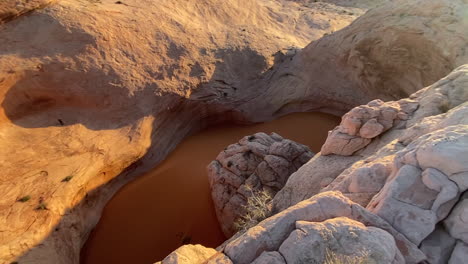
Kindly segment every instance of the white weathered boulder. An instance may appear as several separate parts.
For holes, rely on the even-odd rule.
[[[378,136],[400,122],[405,120],[419,107],[417,102],[406,99],[398,102],[383,102],[380,100],[375,100],[370,102],[366,105],[356,107],[342,117],[342,121],[340,125],[330,132],[326,141],[322,147],[321,152],[322,155],[328,155],[333,154],[349,156],[371,143],[372,139]]]
[[[430,263],[446,263],[457,256],[463,256],[461,252],[466,238],[464,214],[465,200],[459,196],[468,189],[468,65],[463,65],[438,82],[411,95],[409,99],[403,99],[390,104],[398,103],[400,112],[395,115],[398,122],[381,124],[386,129],[377,137],[372,138],[369,144],[350,156],[331,155],[324,157],[319,153],[309,162],[292,175],[285,186],[274,198],[273,206],[279,211],[318,193],[328,191],[340,191],[346,196],[384,219],[392,226],[416,245],[420,245]],[[356,108],[343,118],[341,125],[329,134],[329,138],[339,133],[344,134],[348,137],[357,137],[364,125],[376,115],[370,108],[382,106],[383,102],[375,101],[363,107]],[[320,170],[321,166],[334,166],[341,170],[328,173]],[[395,114],[390,111],[385,115],[393,119]],[[364,122],[356,114],[369,119]],[[451,254],[457,242],[459,248]],[[338,144],[336,150],[344,149]]]
[[[297,221],[316,222],[321,222],[338,217],[345,217],[359,222],[368,227],[373,227],[381,229],[389,233],[395,239],[398,252],[394,255],[396,263],[418,263],[425,259],[425,255],[411,242],[404,236],[394,229],[391,225],[381,218],[371,213],[359,205],[353,202],[338,192],[325,192],[297,204],[263,221],[243,234],[231,240],[221,249],[234,263],[245,264],[249,263],[253,261],[266,251],[278,251],[283,243],[296,228]]]
[[[405,263],[396,246],[394,238],[387,232],[379,228],[373,227],[368,227],[357,221],[344,217],[338,217],[318,223],[314,222],[300,221],[296,221],[296,228],[282,244],[279,249],[279,251],[286,261],[286,263],[324,263],[329,253],[332,252],[337,255],[344,255],[358,258],[363,257],[367,262],[374,263]]]
[[[229,237],[238,231],[234,224],[236,220],[246,214],[246,207],[248,198],[262,192],[267,192],[273,197],[284,185],[291,174],[293,173],[314,155],[307,147],[303,145],[284,138],[274,133],[270,135],[263,133],[256,133],[256,134],[244,137],[237,143],[229,146],[217,156],[217,158],[209,164],[207,169],[216,213],[224,234]]]
[[[374,197],[367,207],[371,211],[385,219],[417,245],[434,230],[437,223],[446,217],[458,199],[458,195],[465,190],[451,180],[451,176],[464,171],[468,155],[468,126],[460,125],[458,126],[451,126],[420,137],[401,151],[397,152],[394,162],[395,167],[388,181],[379,194]],[[446,160],[445,164],[439,161]]]
[[[207,248],[201,245],[185,245],[175,250],[160,262],[155,263],[158,264],[201,264],[206,262],[206,261],[217,253],[217,251],[211,248]]]

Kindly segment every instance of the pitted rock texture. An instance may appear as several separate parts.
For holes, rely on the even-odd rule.
[[[388,102],[384,104],[404,105],[404,109],[409,113],[405,120],[400,120],[391,128],[379,136],[372,139],[370,143],[355,154],[350,156],[330,155],[326,156],[318,154],[291,176],[284,188],[277,194],[273,201],[275,211],[283,210],[305,198],[310,197],[322,191],[334,190],[339,191],[364,206],[380,191],[387,182],[390,175],[396,171],[394,163],[397,152],[401,151],[402,155],[410,150],[403,150],[412,142],[424,135],[430,135],[436,131],[448,127],[455,126],[451,129],[460,129],[464,125],[468,125],[468,91],[467,87],[468,79],[468,64],[458,68],[444,78],[432,85],[423,89],[407,98],[395,102]],[[433,160],[425,151],[420,150],[425,163],[433,164],[437,170],[444,171],[447,165],[443,165],[441,161]],[[453,173],[450,180],[455,182],[463,189],[468,185],[464,172]],[[413,153],[397,159],[419,166]],[[443,159],[449,164],[453,164],[457,161],[465,161],[464,156]],[[445,152],[450,153],[454,147],[454,152],[463,150],[450,143]],[[356,109],[368,109],[367,105]],[[436,177],[428,175],[425,179]],[[426,173],[436,172],[429,169]],[[431,150],[435,154],[440,150]],[[440,132],[442,138],[444,132]],[[453,133],[447,130],[446,133]],[[428,179],[426,184],[430,184]],[[326,183],[321,186],[320,183]]]
[[[232,236],[237,231],[233,223],[241,216],[245,214],[245,208],[247,199],[255,193],[265,191],[273,197],[276,192],[282,188],[291,174],[293,173],[306,162],[311,159],[314,154],[306,146],[284,138],[275,133],[268,135],[264,133],[256,133],[256,134],[244,137],[237,143],[229,146],[217,156],[216,160],[210,163],[207,168],[214,203],[217,216],[223,231],[228,237]]]
[[[80,246],[97,221],[105,203],[123,185],[158,163],[186,136],[208,125],[223,121],[256,122],[269,120],[291,112],[315,110],[339,114],[375,99],[399,99],[433,82],[467,61],[466,12],[468,3],[463,0],[426,0],[392,1],[368,12],[346,29],[340,31],[364,11],[330,4],[355,1],[325,1],[331,3],[302,3],[274,0],[179,1],[127,0],[117,5],[115,0],[62,0],[0,26],[0,96],[2,100],[0,115],[0,156],[1,160],[0,191],[4,197],[0,202],[0,259],[5,262],[78,263]],[[329,157],[319,156],[309,163],[319,169],[318,181],[288,181],[300,185],[297,191],[286,186],[282,206],[288,206],[317,193],[323,186],[334,185],[333,180],[362,156],[345,158],[333,155]],[[447,117],[435,118],[412,132],[408,140],[427,129],[431,131],[448,120],[464,120],[463,111],[452,110],[464,95],[449,92],[422,104],[414,116],[425,117],[438,115],[448,110]],[[372,140],[361,154],[367,156],[387,141],[383,137],[397,139],[391,129]],[[18,3],[38,3],[47,1],[0,0],[0,8],[21,7]],[[373,121],[363,131],[367,137],[380,130]],[[368,199],[359,193],[347,193],[364,202]],[[42,201],[47,202],[47,210],[34,210]],[[27,195],[32,197],[28,203],[16,202]],[[71,175],[74,179],[66,184],[61,180]],[[328,34],[299,51],[304,45]],[[406,124],[421,121],[415,117]]]
[[[321,155],[327,155],[334,154],[348,156],[365,147],[370,143],[372,139],[378,136],[404,120],[407,120],[410,115],[417,109],[418,105],[416,101],[406,99],[396,102],[389,102],[385,103],[378,99],[363,106],[359,106],[353,109],[342,117],[342,121],[340,125],[331,132],[321,150]]]
[[[370,258],[380,263],[404,263],[413,264],[418,263],[426,258],[416,245],[408,240],[383,219],[371,213],[359,205],[353,202],[338,192],[325,192],[297,204],[265,220],[245,233],[228,241],[222,248],[218,248],[236,264],[246,264],[255,261],[259,263],[266,263],[275,259],[279,259],[279,255],[284,258],[284,262],[270,262],[274,263],[309,263],[310,258],[322,262],[327,248],[337,253],[348,254],[360,249],[368,251]]]
[[[448,127],[423,136],[414,141],[403,150],[396,153],[394,161],[394,169],[385,185],[369,204],[366,208],[385,219],[415,244],[419,244],[434,230],[437,223],[447,217],[460,195],[468,186],[457,185],[458,180],[451,177],[468,170],[467,162],[468,156],[468,125],[461,125]],[[456,214],[457,208],[450,214]]]
[[[455,250],[455,245],[462,249],[467,237],[466,222],[466,192],[468,185],[468,65],[463,65],[436,83],[415,93],[408,98],[400,101],[411,102],[407,116],[377,137],[355,154],[350,156],[331,155],[326,157],[318,154],[291,176],[284,188],[275,197],[272,204],[276,211],[280,211],[302,199],[326,191],[338,191],[382,218],[426,253],[429,263],[446,263],[451,259],[460,259],[461,249]],[[341,168],[341,172],[332,172],[328,174],[319,170],[315,171],[310,168],[319,168],[322,163]],[[313,187],[324,182],[328,185],[320,188]]]
[[[327,255],[330,251],[338,255],[361,257],[365,257],[369,263],[387,263],[404,262],[400,252],[397,248],[394,239],[388,232],[376,227],[367,227],[358,221],[352,220],[346,217],[337,217],[319,223],[303,221],[297,221],[295,225],[295,229],[281,245],[279,251],[284,258],[286,263],[303,263],[306,261],[309,263],[325,263]],[[366,256],[359,256],[361,254]]]

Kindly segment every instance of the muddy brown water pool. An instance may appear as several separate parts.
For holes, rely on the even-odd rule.
[[[100,221],[91,234],[81,253],[81,264],[130,264],[150,264],[161,260],[171,252],[183,244],[200,244],[210,247],[217,247],[226,239],[221,231],[214,212],[206,170],[206,166],[228,145],[236,142],[244,136],[258,132],[270,133],[275,132],[284,137],[309,146],[313,152],[318,152],[329,131],[339,123],[340,118],[322,113],[294,113],[270,122],[246,126],[234,125],[223,125],[209,128],[187,138],[160,164],[149,172],[126,185],[112,198],[103,211]]]

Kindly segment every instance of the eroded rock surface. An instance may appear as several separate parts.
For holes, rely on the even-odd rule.
[[[251,89],[252,84],[272,73],[272,66],[291,57],[311,41],[346,26],[365,10],[324,3],[310,7],[289,1],[235,0],[224,1],[78,0],[49,1],[45,0],[1,0],[0,5],[0,92],[0,164],[2,171],[0,178],[0,191],[4,198],[0,202],[0,262],[78,263],[80,248],[98,219],[104,205],[119,188],[134,177],[155,166],[185,137],[209,125],[222,121],[267,121],[284,114],[276,111],[285,103],[280,99],[271,107],[257,106],[244,111],[241,105],[267,91],[267,87],[260,89]],[[262,112],[260,119],[255,116]]]
[[[346,29],[338,31],[363,13],[362,9],[343,7],[342,1],[325,1],[330,3],[310,3],[291,1],[238,0],[221,1],[162,1],[138,0],[114,1],[62,0],[0,26],[0,94],[2,101],[0,116],[0,158],[1,162],[0,191],[4,198],[0,202],[0,259],[8,263],[13,261],[41,263],[78,263],[80,246],[96,222],[105,203],[122,185],[160,161],[186,136],[208,125],[221,121],[255,122],[268,120],[291,112],[316,110],[341,114],[353,107],[376,99],[399,99],[439,79],[467,61],[466,13],[468,2],[461,0],[428,0],[392,1],[368,12]],[[346,196],[366,206],[383,179],[381,172],[391,170],[392,156],[420,136],[450,125],[466,124],[465,74],[463,69],[436,84],[437,89],[425,89],[409,98],[419,102],[419,108],[406,120],[404,115],[397,116],[391,129],[385,131],[385,125],[371,118],[359,129],[358,146],[371,142],[352,156],[317,156],[291,178],[276,200],[275,207],[284,209],[319,192],[323,188],[343,188]],[[48,1],[23,1],[9,0],[0,2],[1,21],[12,17],[2,15],[12,10],[13,17],[39,6],[15,5],[19,2],[35,4]],[[377,159],[385,160],[383,166],[369,167],[369,172],[351,173],[366,163],[378,163]],[[373,183],[360,190],[362,173],[372,175]],[[302,179],[301,173],[328,163],[329,173],[323,168]],[[451,175],[457,184],[466,185],[465,173]],[[298,51],[309,42],[338,30]],[[457,241],[457,253],[464,246]],[[406,127],[404,136],[397,136]],[[307,181],[307,177],[319,180]]]
[[[383,218],[397,230],[425,252],[430,263],[446,263],[451,259],[460,259],[461,250],[454,250],[456,244],[460,249],[466,244],[466,220],[465,213],[466,194],[462,195],[467,190],[468,136],[468,65],[464,65],[434,84],[411,95],[409,99],[385,103],[390,104],[406,103],[405,118],[395,123],[352,155],[341,152],[341,158],[335,155],[324,156],[321,152],[291,176],[284,188],[279,192],[273,200],[275,211],[280,211],[305,197],[312,196],[316,193],[333,190],[342,192],[347,197],[367,208],[371,212]],[[359,133],[354,124],[363,123],[348,121],[349,117],[358,111],[370,108],[368,105],[355,108],[343,118],[343,123],[334,131],[344,131],[348,133]],[[329,174],[308,169],[318,167],[326,161],[333,162],[342,169],[341,173],[333,172]],[[307,188],[324,180],[328,185],[320,188]],[[329,136],[331,142],[336,135],[332,132]],[[348,168],[342,165],[348,162],[353,164]],[[441,227],[442,222],[445,228]]]
[[[417,102],[412,100],[406,99],[396,102],[384,102],[378,99],[365,105],[354,108],[343,116],[341,124],[336,128],[330,132],[328,137],[321,150],[321,155],[327,155],[334,154],[348,156],[365,147],[370,143],[372,139],[378,136],[409,117],[419,106]]]
[[[446,217],[458,199],[459,195],[468,187],[457,185],[455,181],[450,179],[452,175],[465,171],[468,167],[465,168],[468,155],[468,126],[451,126],[421,137],[412,143],[403,150],[397,153],[394,162],[395,167],[387,182],[378,195],[375,196],[368,206],[369,210],[384,218],[417,245],[434,230],[437,223]]]
[[[404,262],[396,246],[395,241],[389,233],[379,228],[373,227],[367,227],[361,223],[345,217],[338,217],[318,223],[303,221],[296,221],[296,228],[282,244],[278,250],[288,263],[303,263],[307,261],[310,263],[324,263],[330,251],[337,255],[351,256],[360,257],[360,253],[364,255],[366,261],[373,263],[393,263]]]
[[[207,169],[214,203],[217,216],[222,228],[223,232],[229,237],[238,231],[234,225],[235,221],[240,217],[246,213],[246,208],[247,199],[253,195],[260,192],[266,192],[273,197],[284,185],[291,174],[312,158],[313,154],[307,146],[283,138],[279,135],[274,133],[270,135],[263,133],[256,133],[256,134],[244,137],[237,143],[229,146],[217,156],[216,160],[210,163]]]
[[[320,153],[291,176],[284,188],[274,197],[274,205],[276,211],[283,210],[299,201],[322,191],[334,190],[339,191],[364,206],[384,187],[391,175],[396,173],[403,163],[415,166],[422,171],[428,169],[424,174],[424,181],[438,192],[442,191],[441,185],[446,186],[441,194],[450,197],[449,190],[455,187],[436,171],[451,175],[450,180],[456,182],[459,189],[456,193],[464,190],[466,185],[463,169],[459,164],[465,162],[463,143],[459,147],[444,138],[447,134],[458,135],[457,142],[464,142],[464,126],[468,125],[467,115],[468,111],[468,94],[466,86],[468,78],[468,66],[462,66],[438,82],[414,94],[408,99],[385,103],[400,105],[400,102],[405,102],[405,109],[409,113],[404,120],[400,120],[388,130],[377,137],[373,138],[369,144],[350,156],[332,155],[325,156]],[[444,149],[433,149],[429,147],[433,139]],[[410,144],[422,136],[431,137],[422,143]],[[337,169],[329,173],[325,170],[319,170],[321,166],[333,167]],[[325,181],[328,185],[318,188],[318,182]],[[422,166],[415,156],[420,154],[423,161]],[[435,207],[441,206],[446,198],[438,201]],[[421,144],[421,150],[416,149],[415,144]],[[355,109],[367,109],[368,105]],[[439,130],[437,137],[432,134]],[[438,157],[446,162],[437,161]],[[342,129],[340,125],[335,131]],[[334,137],[332,132],[329,137]],[[447,169],[453,165],[452,169]]]
[[[327,247],[345,255],[349,252],[343,244],[366,248],[381,258],[377,263],[418,263],[425,261],[432,263],[461,263],[466,256],[467,239],[466,220],[468,145],[468,64],[458,68],[441,80],[398,102],[386,102],[374,101],[365,106],[359,106],[343,117],[344,122],[337,128],[349,134],[358,134],[363,125],[380,114],[368,115],[373,107],[393,105],[388,122],[379,123],[384,129],[378,128],[379,133],[371,133],[370,142],[352,155],[324,155],[318,154],[290,177],[285,187],[272,200],[277,214],[263,221],[246,232],[232,238],[219,248],[233,263],[294,263],[312,259],[319,262],[324,261],[324,251]],[[373,238],[380,238],[388,243],[365,240],[367,235],[358,236],[364,240],[349,243],[355,233],[352,229],[364,233],[377,231]],[[347,119],[357,114],[368,121],[351,122]],[[321,165],[326,166],[335,166],[336,170],[319,169]],[[346,126],[346,124],[361,124],[361,126]],[[348,242],[333,244],[335,240]],[[383,248],[376,248],[370,245],[379,245]],[[301,202],[307,196],[313,197]],[[329,233],[331,238],[324,239]],[[358,248],[348,249],[355,252]]]
[[[278,257],[277,251],[285,259],[285,263],[305,263],[311,259],[323,261],[327,247],[333,252],[346,255],[351,254],[351,251],[361,249],[368,252],[371,259],[384,261],[379,263],[417,263],[425,258],[424,254],[412,243],[385,221],[337,192],[324,192],[287,209],[267,219],[240,236],[230,241],[222,250],[234,263],[249,263],[255,260],[261,263],[267,259],[273,259]],[[354,243],[350,242],[354,239]]]
[[[195,264],[200,263],[200,264],[205,262],[217,253],[217,251],[211,248],[207,248],[201,245],[184,245],[173,252],[160,262],[154,264]]]
[[[32,12],[35,10],[41,9],[54,2],[58,0],[5,0],[0,3],[0,24],[7,22],[22,15]],[[89,0],[92,1],[94,0]]]

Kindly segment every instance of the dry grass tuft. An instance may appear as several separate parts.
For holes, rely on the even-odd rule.
[[[369,253],[367,252],[362,252],[357,255],[348,256],[350,255],[348,255],[338,254],[328,249],[327,248],[326,256],[324,264],[371,264],[371,263],[369,259]]]
[[[272,196],[268,192],[264,190],[260,191],[253,191],[251,187],[248,187],[252,195],[247,199],[247,204],[244,206],[246,213],[235,221],[234,226],[237,231],[245,231],[250,228],[254,226],[271,215],[271,207],[268,203],[272,200]]]

